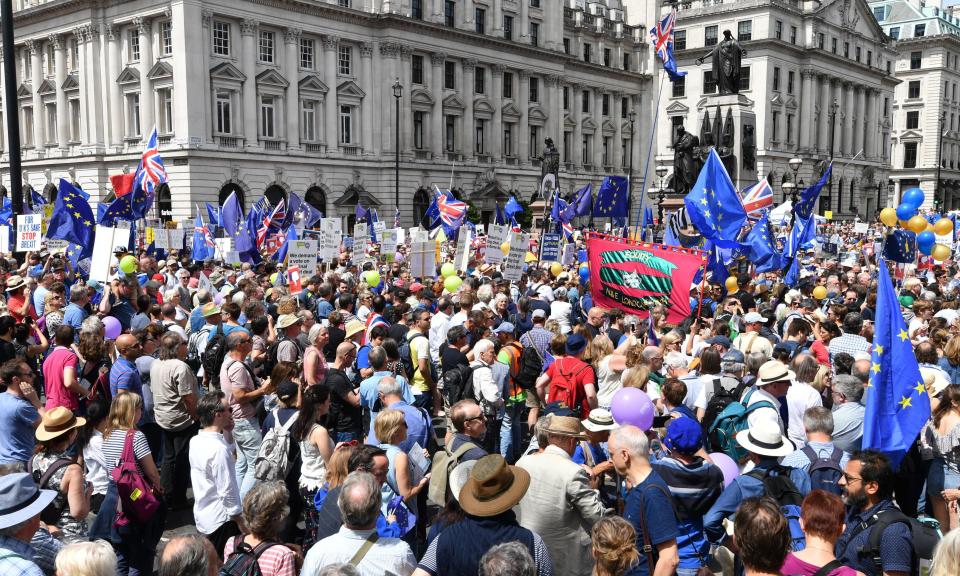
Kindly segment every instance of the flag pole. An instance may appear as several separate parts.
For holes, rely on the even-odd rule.
[[[642,221],[642,216],[645,205],[646,195],[646,185],[650,160],[654,146],[654,140],[658,124],[658,113],[661,100],[663,84],[662,72],[658,76],[658,84],[659,84],[657,101],[656,101],[648,146],[648,152],[645,164],[640,199],[640,203],[635,233],[639,233],[640,224]],[[655,231],[655,227],[652,241],[656,242]],[[628,227],[629,225],[629,211],[628,213]]]

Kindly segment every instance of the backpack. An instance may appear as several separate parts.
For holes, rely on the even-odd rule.
[[[209,335],[211,328],[209,323],[199,330],[190,334],[188,341],[188,347],[186,361],[191,370],[195,373],[202,367],[202,360],[199,348],[201,341],[205,339],[209,339]]]
[[[565,407],[571,410],[574,416],[579,416],[582,400],[582,394],[577,391],[576,378],[585,370],[591,368],[587,363],[574,373],[565,373],[562,367],[562,360],[558,360],[552,365],[557,367],[553,377],[550,382],[548,393],[549,404],[558,407]]]
[[[261,378],[269,377],[275,367],[278,363],[278,353],[280,344],[284,342],[292,342],[296,345],[300,355],[299,363],[302,363],[303,352],[297,339],[290,339],[283,335],[276,340],[269,348],[263,360],[257,364],[254,368],[255,375]]]
[[[534,389],[537,380],[544,371],[543,360],[535,346],[527,346],[522,348],[518,362],[518,370],[516,375],[511,375],[514,381],[517,385],[526,390]]]
[[[428,499],[443,508],[453,497],[448,488],[449,476],[460,462],[461,459],[469,450],[480,447],[471,442],[464,442],[458,449],[451,453],[446,445],[443,451],[438,451],[434,456],[431,468],[431,475],[429,483]]]
[[[812,490],[818,489],[827,491],[837,495],[842,493],[839,481],[843,473],[840,464],[844,452],[835,446],[831,455],[825,458],[808,445],[801,449],[811,463],[806,472],[810,477]]]
[[[274,419],[274,426],[268,430],[261,443],[255,461],[255,478],[260,481],[284,480],[291,469],[290,449],[291,442],[290,430],[297,420],[299,413],[293,414],[284,425],[280,425],[279,408],[274,408],[272,412]]]
[[[747,385],[740,379],[733,376],[723,374],[713,379],[712,385],[713,393],[706,406],[704,416],[701,421],[706,433],[709,433],[709,426],[716,420],[717,416],[733,402],[737,402],[741,397]],[[708,434],[710,441],[710,447],[714,448],[714,451],[719,449],[717,443],[713,440],[712,435]]]
[[[202,354],[201,361],[205,374],[209,379],[211,386],[218,389],[220,388],[220,370],[228,351],[226,337],[223,330],[223,324],[219,323],[217,330],[209,341],[206,348]]]
[[[756,390],[751,390],[742,401],[731,402],[723,409],[710,426],[708,434],[715,449],[728,455],[737,463],[746,455],[747,451],[738,444],[735,438],[737,433],[748,428],[748,418],[750,414],[761,408],[776,409],[771,402],[764,400],[748,406],[750,397]]]
[[[49,483],[55,473],[75,462],[72,459],[62,458],[56,460],[50,464],[46,471],[41,475],[40,471],[32,469],[33,457],[28,462],[28,469],[34,481],[40,489],[52,489],[56,494],[55,499],[43,509],[40,514],[40,519],[45,523],[49,525],[56,525],[65,509],[67,509],[68,504],[66,495],[62,493],[59,487],[53,488],[48,488]]]
[[[776,465],[768,469],[751,471],[747,475],[762,481],[764,486],[764,495],[772,498],[777,501],[783,514],[788,522],[792,541],[791,548],[794,552],[805,548],[805,535],[800,525],[800,515],[803,496],[791,479],[789,475],[791,468],[780,465]]]
[[[251,548],[250,545],[243,541],[243,535],[234,536],[234,550],[225,561],[219,572],[219,576],[262,576],[262,572],[259,566],[258,561],[259,557],[268,549],[277,543],[271,542],[262,542],[255,548]]]
[[[857,551],[858,557],[876,567],[877,573],[882,573],[882,566],[880,550],[883,532],[887,526],[896,523],[906,523],[910,529],[915,561],[911,571],[913,575],[924,574],[929,574],[934,551],[941,537],[937,529],[930,525],[907,516],[897,508],[890,508],[877,513],[860,525],[859,532],[873,526],[866,545]]]
[[[424,334],[417,332],[403,339],[398,348],[400,358],[402,362],[404,370],[409,379],[412,381],[416,370],[418,369],[418,365],[415,364],[412,358],[412,349],[411,345],[412,341],[418,338],[428,338]],[[428,358],[428,365],[430,369],[431,378],[433,382],[437,381],[436,373],[433,364]]]
[[[473,368],[467,365],[458,364],[452,368],[444,371],[443,376],[443,392],[450,406],[463,399],[473,399],[475,396],[473,381]]]

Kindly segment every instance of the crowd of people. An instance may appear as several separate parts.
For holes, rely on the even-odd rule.
[[[341,261],[320,266],[293,295],[274,264],[226,266],[180,258],[136,254],[136,273],[118,273],[106,286],[80,278],[65,259],[39,252],[0,262],[5,294],[0,307],[0,574],[79,576],[250,576],[253,563],[263,576],[398,575],[576,576],[748,574],[855,575],[960,574],[960,270],[955,263],[901,274],[899,301],[932,408],[931,418],[901,463],[863,444],[864,392],[870,380],[878,266],[849,229],[836,229],[845,256],[805,256],[798,288],[785,287],[779,274],[752,275],[744,262],[732,294],[720,283],[692,286],[690,317],[669,326],[662,306],[645,317],[592,305],[589,282],[572,266],[528,265],[520,282],[506,280],[495,266],[472,261],[452,293],[442,277],[412,278],[402,246],[391,263]],[[655,407],[647,429],[617,421],[615,399],[625,389],[641,390]],[[191,517],[189,534],[164,537],[174,518]]]

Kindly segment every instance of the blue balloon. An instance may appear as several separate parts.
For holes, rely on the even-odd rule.
[[[917,211],[917,206],[913,205],[903,202],[897,207],[896,212],[898,220],[906,221],[915,215]]]
[[[919,251],[925,255],[930,255],[934,246],[936,243],[936,238],[934,233],[930,231],[925,231],[917,234],[916,240]]]
[[[918,209],[923,203],[925,199],[925,195],[921,188],[914,187],[906,190],[903,194],[901,199],[901,203],[910,205]]]
[[[585,282],[589,281],[590,276],[590,272],[588,267],[584,266],[579,268],[579,276],[581,281]]]

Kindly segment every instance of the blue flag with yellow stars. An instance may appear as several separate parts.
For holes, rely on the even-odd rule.
[[[94,218],[92,210],[88,203],[74,186],[66,180],[61,178],[53,212],[47,228],[47,238],[60,239],[84,246],[92,244],[94,224]]]
[[[693,187],[684,199],[687,215],[692,224],[707,238],[712,240],[718,245],[724,247],[738,247],[737,238],[747,217],[738,193],[715,150],[711,149],[707,159]]]
[[[760,220],[755,224],[744,240],[747,256],[749,260],[755,264],[757,272],[764,272],[778,270],[782,267],[780,256],[776,248],[775,240],[770,231],[768,223],[768,217],[765,212]]]
[[[864,419],[862,445],[863,449],[876,449],[886,454],[895,468],[916,439],[931,415],[930,401],[924,383],[885,261],[880,260],[879,267],[874,337],[871,356],[870,378],[865,391],[866,408]]]
[[[818,182],[802,191],[799,199],[793,209],[794,213],[798,218],[805,219],[810,218],[813,213],[815,203],[820,194],[822,189],[829,181],[832,170],[832,162],[824,172]]]
[[[895,230],[889,235],[885,239],[883,250],[883,258],[900,263],[911,263],[915,262],[917,249],[916,242],[916,234],[911,231],[905,230]]]
[[[619,176],[606,176],[602,182],[593,205],[593,217],[624,218],[627,216],[628,192],[628,181],[627,177]]]
[[[102,213],[100,211],[100,205],[98,205],[98,223],[102,225],[112,227],[117,220],[132,221],[136,219],[130,200],[131,195],[127,194],[112,201]]]

